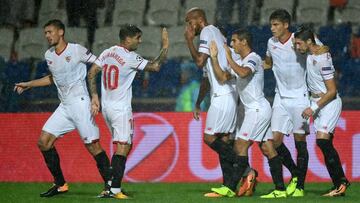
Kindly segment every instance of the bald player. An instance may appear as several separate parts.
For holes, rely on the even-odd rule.
[[[211,148],[218,153],[223,174],[223,187],[217,188],[212,188],[213,193],[204,194],[207,196],[224,196],[231,197],[235,196],[236,187],[233,186],[233,173],[236,173],[235,168],[242,164],[247,164],[247,162],[239,160],[232,148],[228,143],[230,138],[230,134],[234,132],[236,123],[236,117],[237,95],[235,89],[235,80],[230,80],[223,83],[217,80],[212,67],[209,55],[210,42],[214,40],[219,48],[219,62],[222,68],[228,69],[224,48],[222,48],[226,41],[219,29],[212,25],[208,24],[203,10],[198,8],[193,8],[186,12],[185,20],[187,25],[184,34],[189,50],[194,61],[198,67],[203,69],[204,75],[201,83],[200,90],[194,113],[194,118],[199,121],[200,108],[200,104],[210,88],[211,101],[206,120],[206,124],[204,134],[204,142]],[[196,35],[200,35],[200,44],[197,51],[194,45],[193,41]]]

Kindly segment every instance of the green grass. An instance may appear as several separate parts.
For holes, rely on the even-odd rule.
[[[125,188],[126,192],[134,198],[130,200],[100,199],[95,197],[102,189],[102,184],[86,183],[70,183],[70,192],[50,198],[40,198],[39,193],[47,190],[50,185],[49,183],[6,183],[2,182],[0,185],[0,202],[62,202],[66,203],[75,202],[116,202],[120,201],[133,202],[148,202],[152,203],[159,202],[165,202],[169,203],[184,202],[196,203],[201,202],[258,202],[262,203],[269,202],[292,202],[297,201],[302,203],[307,202],[311,203],[318,202],[360,202],[360,183],[353,183],[347,192],[345,197],[329,198],[321,197],[320,194],[330,188],[330,183],[312,183],[306,184],[306,197],[302,198],[293,198],[264,200],[259,198],[260,195],[268,192],[273,188],[272,184],[266,183],[262,183],[258,184],[257,189],[253,197],[231,198],[220,198],[214,199],[204,198],[203,194],[208,191],[212,187],[217,187],[220,183],[127,183],[123,184],[123,188]]]

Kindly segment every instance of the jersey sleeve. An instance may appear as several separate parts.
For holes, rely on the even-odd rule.
[[[129,55],[128,60],[126,61],[128,66],[134,69],[139,70],[143,70],[147,64],[148,62],[149,61],[145,59],[138,54],[134,52],[131,52]]]
[[[77,48],[79,57],[81,62],[86,63],[94,63],[97,57],[93,54],[92,53],[90,50],[78,44],[77,43]]]
[[[323,79],[325,80],[329,80],[335,77],[334,76],[335,71],[334,67],[332,63],[331,57],[329,53],[326,54],[326,59],[324,59],[320,64],[319,62],[320,68],[320,73]]]
[[[259,65],[260,65],[258,57],[255,55],[250,55],[249,57],[243,65],[243,67],[247,67],[251,69],[252,73],[254,73]]]
[[[271,39],[269,39],[267,45],[266,55],[267,57],[271,57],[270,46],[271,46],[270,41],[271,43]]]
[[[101,60],[102,57],[104,52],[102,52],[99,56],[94,62],[94,63],[102,69],[103,64]]]
[[[229,73],[233,76],[237,78],[239,78],[238,74],[230,67]],[[236,60],[234,60],[236,64],[240,65],[241,66],[242,61],[240,57]]]
[[[199,47],[198,51],[201,53],[204,53],[208,55],[210,55],[209,49],[210,47],[210,42],[211,44],[210,40],[211,38],[210,33],[211,35],[210,30],[206,29],[205,29],[201,32],[200,37]]]

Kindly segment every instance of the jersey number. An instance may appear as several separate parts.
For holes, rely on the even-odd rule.
[[[117,66],[113,65],[110,65],[108,68],[108,64],[105,64],[103,67],[103,82],[105,89],[113,90],[117,88],[118,87],[119,69]]]

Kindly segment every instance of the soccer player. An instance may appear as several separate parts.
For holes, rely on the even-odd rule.
[[[333,197],[346,195],[344,194],[350,184],[345,176],[338,153],[333,144],[333,140],[335,128],[340,116],[342,106],[342,102],[337,92],[336,83],[334,77],[335,70],[333,65],[331,56],[329,50],[326,46],[321,46],[316,44],[313,32],[308,28],[304,27],[295,33],[295,46],[297,51],[303,54],[308,54],[306,63],[307,79],[308,88],[311,93],[311,105],[303,110],[302,116],[306,119],[313,117],[314,121],[314,127],[316,131],[316,141],[317,145],[321,150],[324,156],[326,166],[332,180],[334,187],[322,196],[329,196]]]
[[[204,142],[211,148],[218,153],[223,174],[223,187],[217,188],[212,188],[213,193],[208,193],[204,196],[211,197],[217,197],[221,196],[234,197],[235,195],[236,185],[232,184],[234,169],[233,165],[237,165],[239,161],[229,142],[230,134],[234,131],[236,124],[236,105],[237,97],[235,89],[235,80],[230,80],[223,83],[219,82],[214,74],[209,56],[210,54],[209,49],[211,41],[215,41],[219,48],[219,62],[222,67],[227,67],[227,63],[224,48],[221,46],[227,41],[219,29],[214,26],[207,23],[205,12],[201,9],[196,7],[188,10],[185,17],[186,27],[184,35],[190,52],[193,59],[197,66],[203,69],[204,75],[200,87],[200,89],[194,112],[194,118],[199,121],[200,105],[204,97],[210,88],[211,103],[208,111],[204,135]],[[200,34],[200,43],[198,52],[193,43],[193,38]]]
[[[125,199],[130,198],[121,191],[121,183],[124,173],[127,156],[131,150],[134,124],[133,122],[131,102],[132,96],[132,83],[137,71],[145,71],[158,72],[167,55],[169,45],[168,34],[165,28],[162,29],[162,48],[158,57],[151,61],[144,59],[135,52],[141,42],[142,31],[134,25],[127,24],[120,28],[119,34],[120,40],[120,45],[115,45],[103,51],[90,69],[88,75],[89,86],[92,98],[92,112],[94,116],[100,111],[100,105],[96,85],[96,77],[97,73],[102,72],[101,89],[101,102],[103,115],[112,135],[113,143],[117,145],[116,151],[112,157],[111,163],[112,171],[112,181],[110,190],[103,193],[100,197],[107,198]]]
[[[105,183],[105,188],[110,178],[110,163],[105,151],[102,148],[99,142],[99,130],[91,114],[91,105],[85,79],[87,72],[85,63],[93,63],[97,58],[88,50],[79,44],[67,43],[64,37],[65,33],[65,26],[61,21],[55,19],[47,22],[44,26],[44,30],[45,36],[51,48],[46,51],[45,56],[50,72],[50,74],[42,78],[30,81],[15,84],[14,90],[20,94],[24,91],[34,87],[47,86],[52,84],[56,85],[61,103],[44,125],[38,142],[38,146],[54,179],[54,185],[47,191],[39,195],[42,197],[50,197],[59,194],[64,193],[68,191],[68,185],[65,180],[60,165],[60,159],[54,144],[56,140],[72,130],[77,129],[88,151],[94,158],[97,164],[98,169]]]
[[[257,142],[263,153],[268,159],[270,170],[275,186],[274,192],[277,198],[287,197],[282,174],[282,160],[278,155],[273,145],[270,127],[271,113],[271,106],[264,96],[263,90],[264,82],[264,71],[262,67],[262,61],[259,55],[252,51],[251,45],[252,43],[252,36],[247,30],[237,30],[232,34],[231,45],[235,52],[240,55],[240,59],[234,61],[230,48],[225,43],[226,57],[231,68],[229,72],[223,70],[220,66],[218,59],[218,52],[216,44],[212,40],[210,51],[212,65],[215,74],[219,81],[224,82],[235,77],[237,78],[236,89],[245,108],[245,116],[240,128],[237,128],[236,136],[234,145],[240,165],[237,174],[242,174],[248,164],[248,150],[253,142]],[[241,177],[236,177],[232,183],[236,185]],[[265,195],[261,198],[268,198],[268,195]],[[271,193],[270,197],[274,197]]]
[[[308,93],[306,84],[305,57],[294,50],[293,43],[294,35],[289,30],[291,19],[290,13],[283,9],[279,9],[270,14],[270,19],[271,29],[273,36],[268,40],[266,56],[264,66],[266,68],[272,68],[276,81],[276,86],[271,123],[271,127],[273,134],[274,144],[278,153],[283,159],[283,163],[289,170],[292,176],[290,183],[286,189],[287,195],[299,197],[304,196],[304,184],[309,160],[306,140],[306,136],[309,132],[309,124],[307,119],[302,118],[301,113],[309,104]],[[283,142],[283,135],[294,134],[295,145],[297,150],[297,166],[294,162],[288,149]]]

